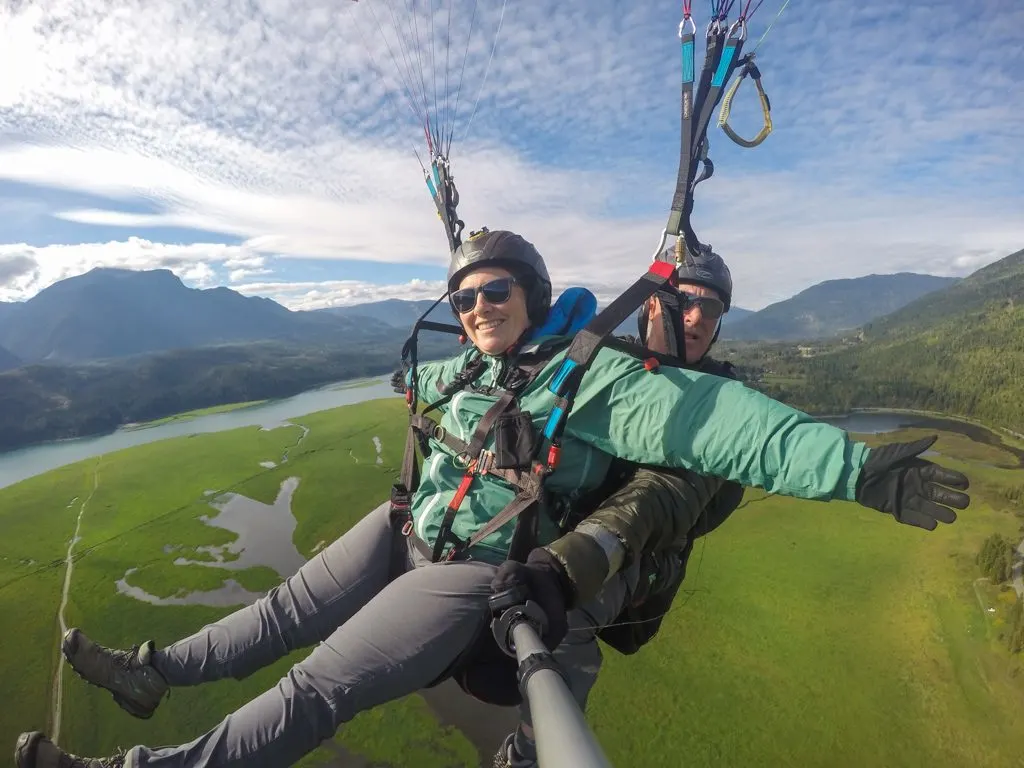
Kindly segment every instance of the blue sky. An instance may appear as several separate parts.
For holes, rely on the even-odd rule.
[[[500,0],[162,0],[25,0],[0,6],[0,301],[25,300],[56,280],[99,266],[172,269],[192,287],[224,285],[301,310],[391,297],[422,298],[439,295],[447,259],[446,241],[412,150],[424,143],[397,77],[406,70],[396,26],[431,102],[454,96],[466,53],[451,159],[467,227],[515,228],[542,249],[558,288],[581,283],[608,299],[643,270],[665,224],[679,157],[679,1]],[[757,309],[825,279],[902,271],[962,276],[1024,246],[1024,45],[1024,4],[1010,0],[888,2],[877,0],[792,0],[758,51],[776,130],[757,150],[740,149],[711,125],[715,177],[698,187],[694,227],[732,265],[738,306]],[[739,91],[733,122],[743,135],[756,133],[760,114],[749,82]],[[783,0],[766,0],[750,24],[750,48],[774,17]],[[698,30],[707,24],[708,2],[693,0]]]

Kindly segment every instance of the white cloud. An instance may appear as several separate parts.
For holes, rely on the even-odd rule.
[[[362,281],[340,280],[325,281],[267,282],[233,286],[234,290],[246,295],[267,296],[293,310],[312,310],[338,306],[347,306],[394,298],[409,300],[436,299],[445,291],[444,281],[412,280],[405,284],[385,285]]]
[[[24,280],[30,275],[35,272],[38,266],[36,261],[31,255],[24,253],[0,253],[0,287],[14,284],[18,281]]]
[[[217,283],[217,277],[212,265],[245,255],[243,247],[214,244],[173,244],[153,243],[136,237],[123,242],[94,243],[37,247],[24,244],[0,245],[0,275],[4,272],[3,265],[14,263],[33,266],[0,280],[0,301],[17,301],[29,298],[53,283],[101,267],[110,267],[140,270],[167,268],[192,287],[211,287]]]
[[[272,274],[273,271],[269,269],[234,269],[229,274],[229,282],[234,283],[239,283],[249,278],[259,276]]]
[[[398,91],[389,93],[364,49],[364,36],[378,65],[394,75],[371,10],[387,30],[408,5],[395,0],[355,3],[321,0],[232,3],[225,0],[37,0],[0,6],[0,179],[99,195],[110,200],[50,211],[88,236],[91,226],[124,228],[121,242],[48,247],[0,246],[35,259],[39,268],[2,288],[10,298],[99,263],[147,265],[185,259],[171,268],[205,285],[219,264],[233,283],[267,275],[265,255],[445,265],[445,241],[409,146],[421,140]],[[756,309],[824,279],[905,269],[960,275],[1024,246],[1024,161],[1017,145],[1024,118],[1024,81],[1012,76],[1024,63],[1018,36],[1024,7],[990,2],[983,13],[958,16],[958,35],[946,35],[952,0],[896,9],[881,0],[853,4],[824,0],[784,15],[759,56],[777,130],[756,152],[742,151],[712,134],[716,176],[698,189],[697,229],[735,268],[738,304]],[[456,143],[452,160],[467,225],[516,228],[542,248],[557,284],[583,283],[611,293],[643,269],[663,225],[672,191],[678,141],[678,4],[511,0],[469,141]],[[456,72],[468,41],[467,79],[459,102],[464,126],[482,80],[502,4],[450,0],[434,4],[436,55],[442,52],[449,5],[454,8],[450,70]],[[240,239],[242,246],[168,245],[128,237],[154,227],[185,227]],[[288,302],[328,302],[412,287],[329,284]],[[757,116],[746,85],[734,111],[740,127]],[[757,36],[780,3],[766,3],[750,33]],[[972,56],[962,56],[962,40],[972,40]]]

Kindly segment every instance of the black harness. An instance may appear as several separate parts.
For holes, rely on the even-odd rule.
[[[543,441],[534,434],[531,414],[518,409],[518,396],[530,385],[555,354],[565,347],[565,342],[527,346],[512,354],[495,403],[484,413],[468,443],[449,432],[427,414],[447,404],[458,392],[472,387],[485,368],[481,355],[475,355],[453,380],[439,389],[440,398],[417,413],[416,380],[416,349],[419,329],[462,334],[462,328],[427,321],[421,316],[403,350],[403,362],[410,371],[411,386],[406,389],[409,423],[399,480],[391,489],[391,521],[396,534],[396,555],[403,554],[408,542],[433,562],[466,558],[471,548],[514,519],[516,526],[507,558],[523,562],[536,543],[540,513],[550,514],[564,528],[572,523],[571,510],[565,509],[556,518],[543,485],[547,477],[558,468],[561,449],[561,437],[582,379],[603,344],[614,347],[645,360],[648,370],[656,370],[661,364],[678,365],[678,361],[611,338],[612,333],[641,304],[674,279],[674,269],[667,262],[654,262],[646,273],[572,338],[563,360],[548,388],[555,396],[555,405],[542,430]],[[412,498],[419,486],[420,472],[417,450],[425,457],[430,453],[430,438],[448,447],[465,470],[463,478],[446,510],[437,539],[432,547],[415,533],[411,508]],[[451,531],[454,520],[476,477],[490,473],[516,489],[516,497],[468,539],[462,540]],[[493,433],[494,450],[484,450]],[[544,441],[550,446],[542,461],[541,454]]]

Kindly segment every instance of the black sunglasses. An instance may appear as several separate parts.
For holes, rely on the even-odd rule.
[[[451,293],[449,298],[452,306],[458,313],[467,313],[473,310],[477,302],[478,293],[482,293],[487,302],[494,305],[504,304],[510,299],[513,285],[519,283],[514,277],[504,277],[489,281],[480,286],[460,289]]]
[[[716,320],[721,317],[725,310],[725,306],[723,301],[714,297],[694,295],[679,291],[680,303],[680,312],[684,314],[693,308],[699,307],[704,318],[711,320]]]

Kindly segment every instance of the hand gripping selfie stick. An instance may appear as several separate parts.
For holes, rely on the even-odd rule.
[[[612,768],[570,691],[561,669],[540,638],[547,624],[546,617],[538,604],[526,599],[521,589],[514,588],[490,597],[489,603],[493,614],[492,631],[500,650],[518,660],[517,678],[523,697],[529,701],[540,768],[557,768],[564,765],[579,768]]]

